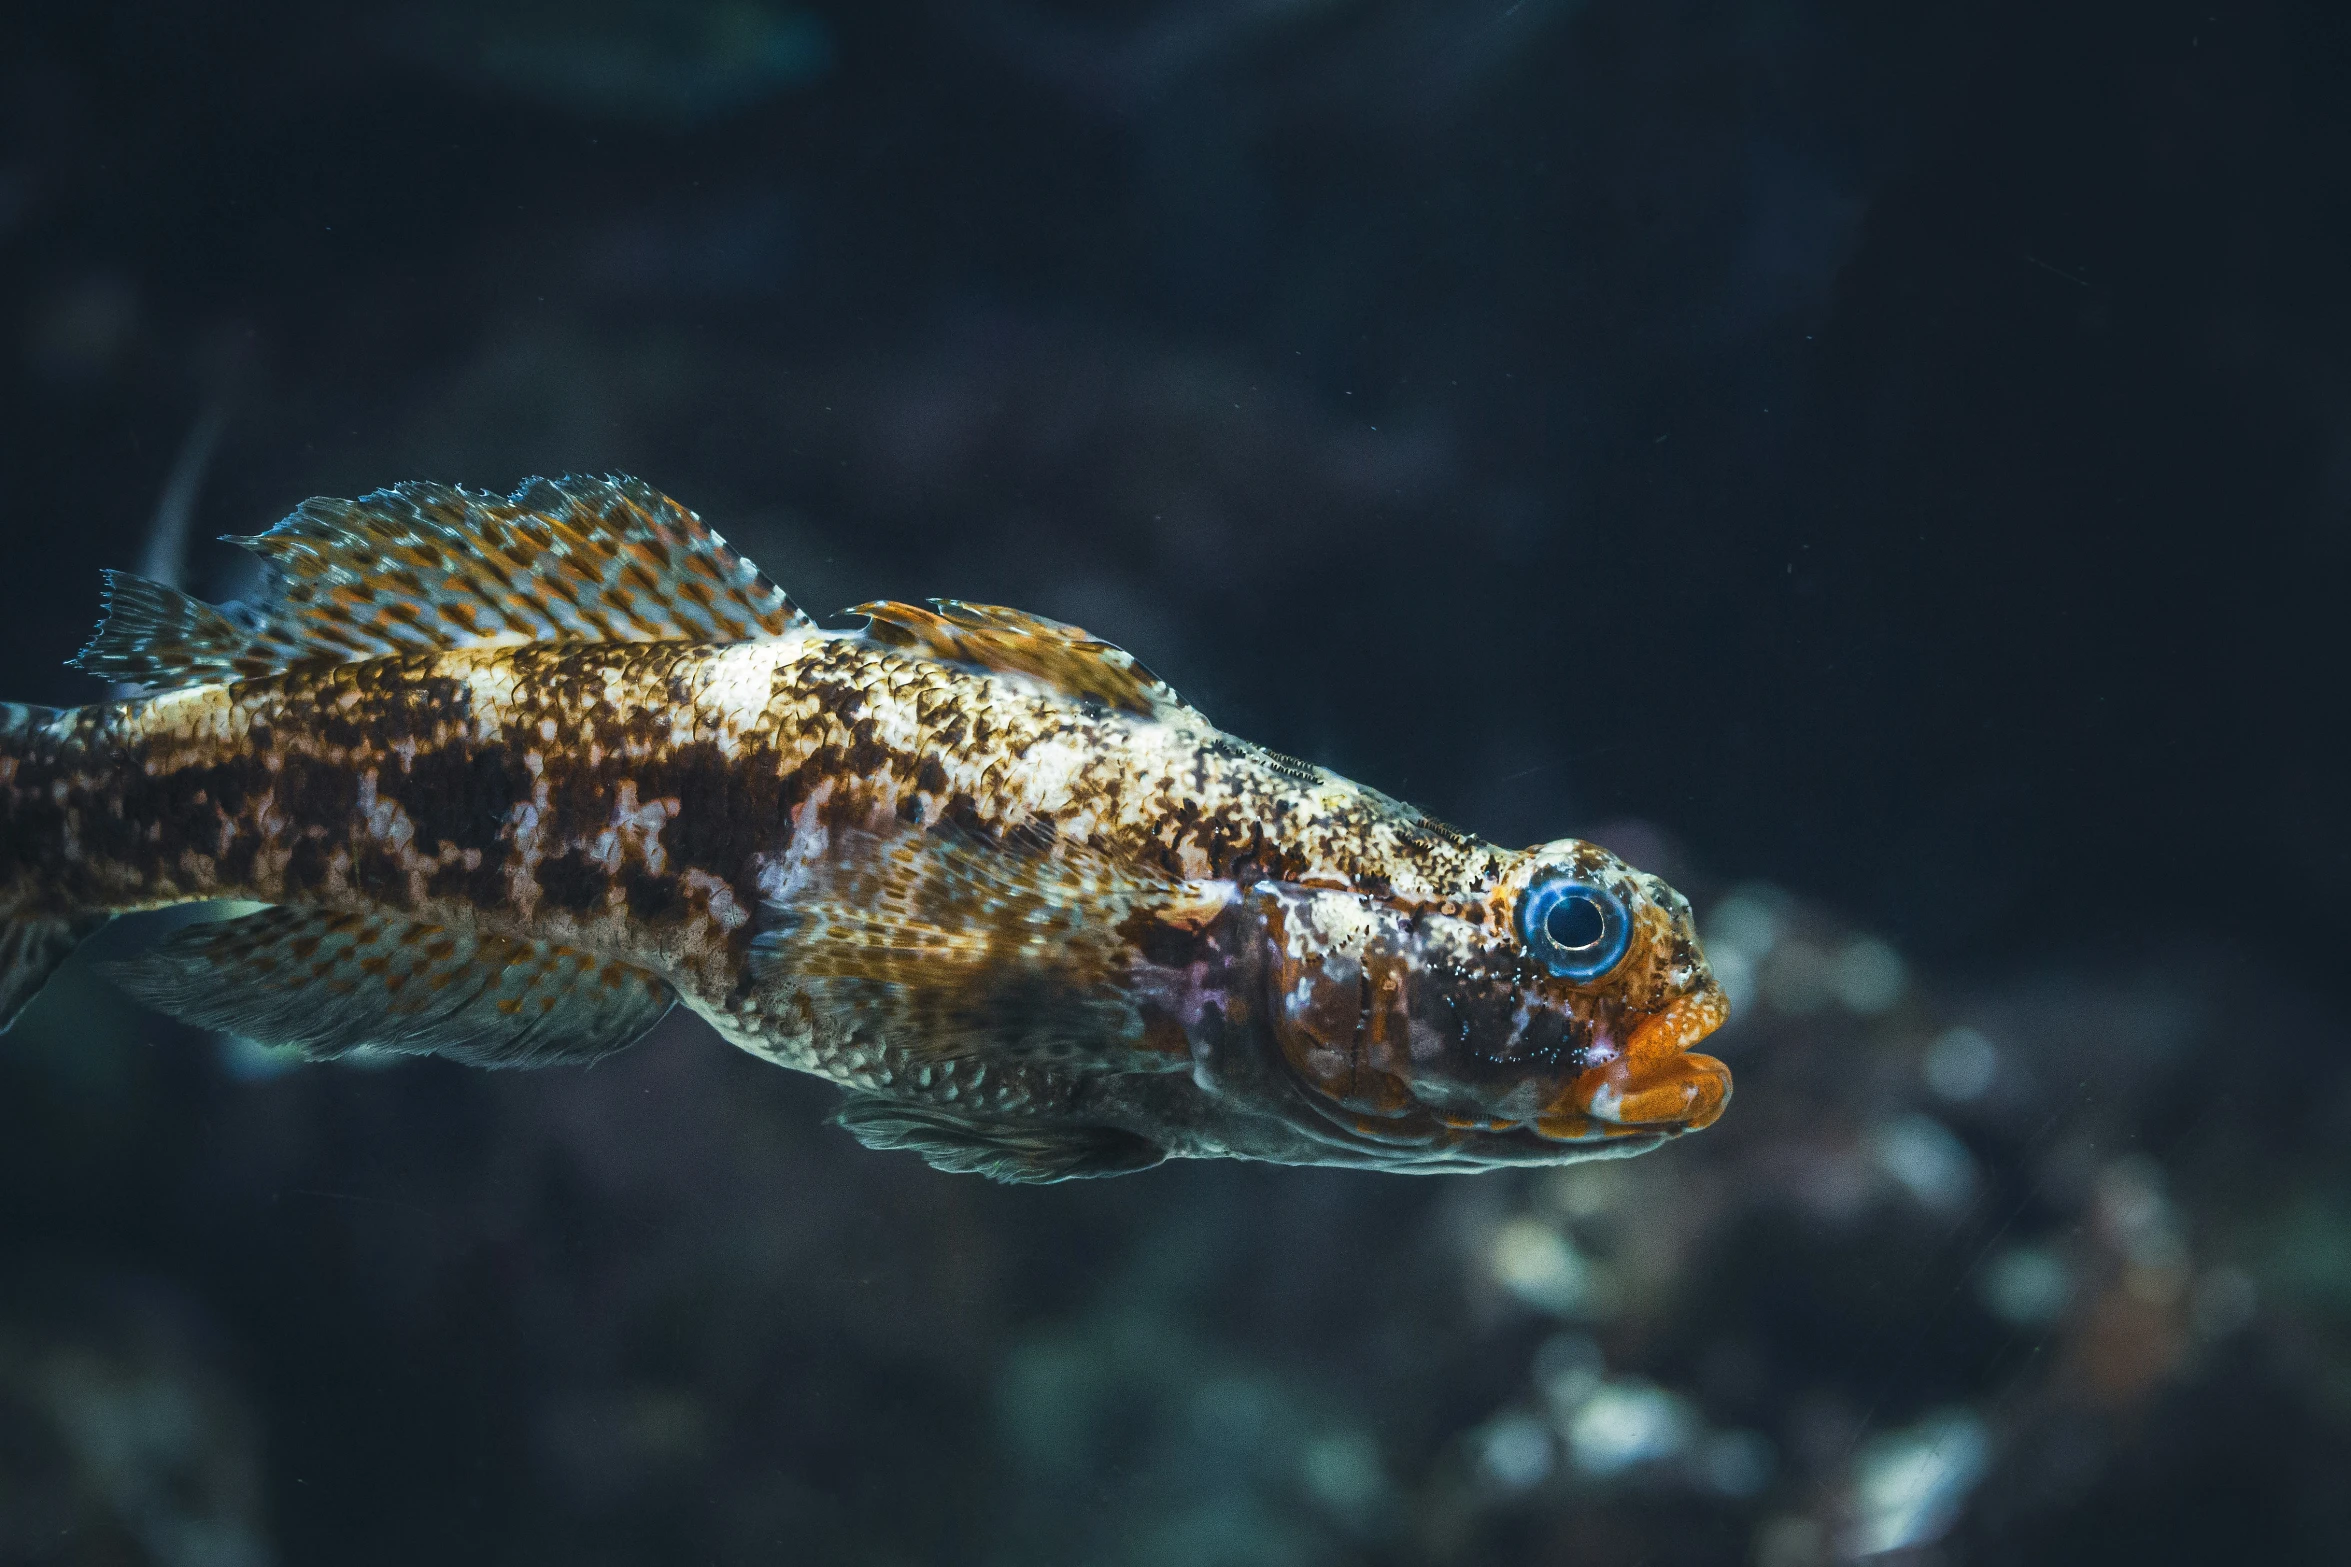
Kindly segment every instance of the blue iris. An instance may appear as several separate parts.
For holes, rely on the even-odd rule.
[[[1518,910],[1519,934],[1526,945],[1556,977],[1582,982],[1600,978],[1614,969],[1627,954],[1631,920],[1621,899],[1606,889],[1564,875],[1533,884],[1524,896]]]

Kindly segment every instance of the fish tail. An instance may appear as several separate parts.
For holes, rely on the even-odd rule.
[[[41,812],[54,809],[39,784],[58,748],[60,711],[0,702],[0,1031],[5,1031],[80,942],[108,920],[108,912],[77,906],[60,866],[54,864],[55,834],[44,831]]]

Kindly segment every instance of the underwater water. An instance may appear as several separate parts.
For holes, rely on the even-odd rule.
[[[71,706],[108,693],[71,669],[110,565],[235,599],[252,564],[214,536],[259,532],[303,500],[424,478],[505,491],[529,474],[635,473],[699,510],[814,615],[877,597],[1006,603],[1083,625],[1132,650],[1225,730],[1334,769],[1507,846],[1585,836],[1686,893],[1733,1019],[1707,1042],[1738,1083],[1722,1120],[1633,1160],[1433,1178],[1217,1160],[1038,1188],[941,1173],[827,1125],[838,1090],[730,1048],[684,1010],[594,1068],[488,1073],[437,1060],[309,1065],[145,1011],[91,968],[152,943],[171,916],[119,921],[0,1038],[0,1563],[248,1567],[286,1563],[1661,1564],[2342,1562],[2351,1539],[2351,1032],[2340,1007],[2351,866],[2339,604],[2351,553],[2351,30],[2331,6],[1627,4],[1617,0],[1245,0],[252,4],[228,14],[125,1],[0,18],[0,701]]]

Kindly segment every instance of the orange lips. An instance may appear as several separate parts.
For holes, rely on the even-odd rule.
[[[1728,999],[1712,988],[1680,999],[1635,1030],[1621,1058],[1579,1074],[1533,1127],[1543,1137],[1566,1141],[1699,1130],[1717,1120],[1731,1098],[1732,1080],[1728,1067],[1718,1059],[1687,1051],[1728,1019]]]

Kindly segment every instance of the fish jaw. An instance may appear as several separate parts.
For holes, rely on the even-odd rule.
[[[1575,1076],[1547,1112],[1533,1121],[1535,1133],[1549,1140],[1576,1142],[1619,1137],[1667,1135],[1702,1129],[1719,1118],[1732,1096],[1732,1076],[1725,1062],[1689,1049],[1720,1027],[1729,1015],[1729,1002],[1718,986],[1712,986],[1679,998],[1635,1029],[1620,1056]]]

